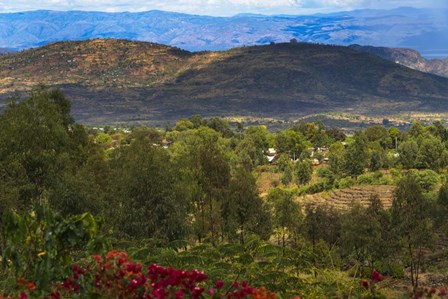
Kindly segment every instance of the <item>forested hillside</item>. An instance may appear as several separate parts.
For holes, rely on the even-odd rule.
[[[146,123],[160,124],[197,114],[208,116],[236,116],[268,118],[295,118],[314,113],[345,111],[364,114],[382,115],[399,112],[448,112],[448,78],[422,73],[372,55],[344,47],[292,42],[252,47],[243,47],[221,52],[205,52],[193,53],[175,48],[157,44],[106,39],[81,42],[63,42],[0,57],[0,105],[4,105],[10,96],[20,97],[34,85],[41,82],[53,86],[59,86],[72,99],[74,119],[90,124],[120,123],[137,124]]]
[[[349,137],[336,128],[327,128],[320,123],[299,123],[285,130],[270,132],[263,126],[246,127],[242,122],[232,126],[223,119],[192,116],[163,131],[147,127],[117,128],[112,127],[92,128],[76,123],[70,115],[70,102],[61,91],[36,85],[27,99],[19,103],[11,101],[0,116],[0,165],[1,251],[0,291],[15,298],[182,298],[274,298],[266,289],[282,297],[323,298],[414,298],[446,296],[446,232],[448,204],[448,183],[445,176],[448,164],[448,131],[440,122],[429,125],[414,123],[406,133],[394,127],[372,126]],[[372,192],[367,200],[346,201],[344,206],[333,205],[331,192],[367,187],[374,191],[376,186],[389,186],[393,194],[387,200]],[[321,200],[310,200],[310,195],[319,195]]]

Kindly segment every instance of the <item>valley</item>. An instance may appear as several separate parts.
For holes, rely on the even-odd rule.
[[[446,0],[342,1],[263,1],[209,0],[136,1],[26,0],[0,3],[0,299],[110,299],[387,299],[448,298],[448,11]]]

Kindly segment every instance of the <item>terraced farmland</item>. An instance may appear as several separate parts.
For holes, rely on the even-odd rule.
[[[344,189],[304,196],[298,199],[303,203],[322,204],[328,204],[340,210],[347,210],[355,203],[359,203],[364,206],[368,205],[370,197],[378,193],[378,195],[385,208],[390,208],[392,204],[394,186],[382,185],[378,186],[357,186],[352,188]]]

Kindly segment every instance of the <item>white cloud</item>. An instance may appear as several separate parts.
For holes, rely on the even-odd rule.
[[[447,6],[446,0],[168,0],[166,1],[146,0],[41,0],[37,1],[33,0],[0,0],[0,12],[21,11],[41,9],[62,10],[87,10],[110,11],[143,11],[155,9],[201,14],[220,15],[230,15],[243,12],[262,13],[270,14],[283,13],[295,14],[317,12],[323,12],[362,8],[389,8],[401,6],[434,7],[440,7]]]

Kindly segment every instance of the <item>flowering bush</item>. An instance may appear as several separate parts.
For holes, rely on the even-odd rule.
[[[415,289],[401,298],[410,298],[414,299],[427,298],[448,298],[447,290],[444,288],[437,289],[433,287],[431,288],[421,288]],[[384,278],[383,275],[376,271],[373,271],[370,278],[370,281],[365,280],[361,281],[362,287],[369,291],[369,295],[364,298],[378,299],[382,298],[386,298],[385,296],[377,292],[377,284],[385,279]]]
[[[378,293],[376,284],[384,280],[384,278],[382,274],[376,271],[372,271],[370,279],[370,282],[366,280],[361,281],[361,284],[364,289],[368,290],[370,294],[367,298],[385,298],[383,295]]]
[[[216,281],[212,287],[207,287],[207,275],[200,271],[196,270],[189,271],[163,267],[155,264],[148,265],[145,269],[142,264],[133,262],[125,252],[111,251],[104,256],[95,255],[83,265],[77,264],[73,265],[71,276],[60,282],[54,282],[51,291],[45,298],[52,299],[75,298],[118,298],[122,299],[139,298],[158,299],[173,298],[177,299],[190,298],[194,299],[199,298],[224,298],[228,299],[239,298],[274,299],[277,295],[268,291],[264,287],[258,288],[253,287],[244,281],[240,283],[236,282],[227,287],[221,280]],[[22,299],[42,297],[35,284],[22,278],[16,283],[20,290],[17,294],[2,298],[17,298]]]

